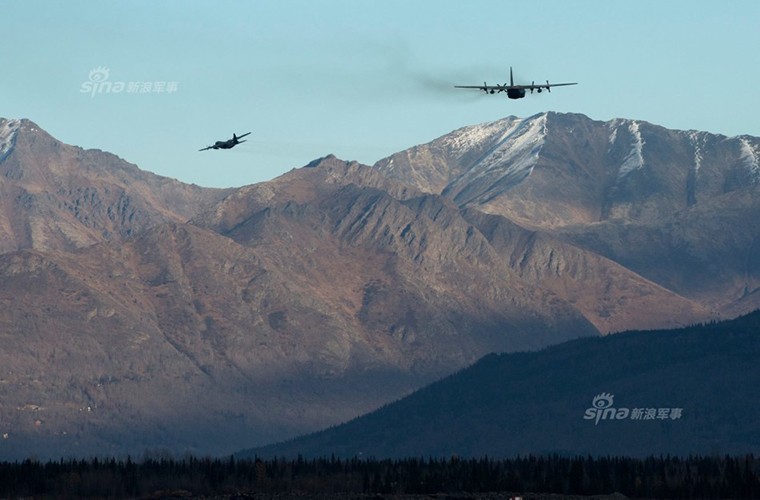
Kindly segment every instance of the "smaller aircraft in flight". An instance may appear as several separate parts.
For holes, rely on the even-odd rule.
[[[510,84],[498,85],[498,84],[490,86],[484,82],[484,86],[455,86],[455,88],[478,89],[491,94],[506,92],[509,99],[519,99],[525,97],[527,89],[533,94],[534,90],[540,93],[545,89],[551,93],[551,87],[574,85],[578,83],[562,83],[550,84],[548,80],[543,84],[536,85],[534,81],[529,85],[515,85],[513,80],[512,71],[512,67],[510,67]]]
[[[199,150],[200,151],[204,151],[210,149],[230,149],[237,145],[241,143],[246,142],[245,140],[241,141],[240,139],[250,134],[252,132],[249,132],[237,137],[233,132],[233,138],[225,141],[216,141],[215,144]]]

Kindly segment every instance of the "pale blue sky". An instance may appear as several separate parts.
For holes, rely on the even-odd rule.
[[[594,119],[635,118],[672,128],[704,130],[729,135],[760,135],[758,84],[760,80],[760,3],[755,0],[718,2],[701,0],[611,1],[384,0],[380,1],[204,1],[178,0],[110,1],[0,1],[0,118],[30,118],[63,142],[110,151],[149,171],[207,186],[238,186],[268,179],[327,154],[371,164],[385,156],[435,138],[459,127],[514,115],[523,117],[547,110],[583,113]],[[511,65],[518,81],[576,81],[580,84],[515,101],[451,87],[456,84],[504,83]],[[175,92],[128,92],[91,94],[80,92],[92,69],[108,68],[108,82],[176,84]],[[209,144],[251,130],[248,142],[230,151],[196,151]]]

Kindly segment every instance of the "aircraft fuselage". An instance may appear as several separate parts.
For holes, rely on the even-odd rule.
[[[516,89],[510,88],[508,89],[507,90],[507,97],[511,99],[517,99],[524,98],[527,92],[523,89]]]
[[[239,140],[247,136],[252,132],[249,132],[239,136],[233,133],[233,138],[225,141],[215,141],[214,145],[203,148],[198,151],[205,151],[211,149],[230,149],[237,145],[241,143],[246,142],[245,140]]]

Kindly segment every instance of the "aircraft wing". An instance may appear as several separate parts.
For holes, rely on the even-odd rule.
[[[198,151],[203,151],[211,149],[213,149],[213,146],[208,146],[208,147],[201,149]]]
[[[564,86],[573,85],[577,85],[577,81],[572,83],[562,83],[548,84],[550,83],[542,84],[518,85],[514,85],[506,87],[507,88],[519,89],[524,90],[530,90],[547,89],[551,87]]]
[[[243,134],[239,136],[236,137],[239,139],[245,137],[251,134],[251,132],[250,132]]]
[[[505,90],[511,87],[508,86],[492,85],[481,85],[479,86],[454,86],[455,88],[476,89],[487,91],[493,90],[496,91]]]
[[[572,83],[540,84],[518,85],[492,85],[470,86],[455,86],[455,88],[476,89],[482,90],[488,92],[494,91],[497,92],[503,92],[511,89],[518,90],[532,90],[547,89],[551,87],[573,85],[577,85],[577,81]]]

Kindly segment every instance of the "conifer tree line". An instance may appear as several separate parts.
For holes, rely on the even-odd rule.
[[[108,459],[6,462],[0,463],[0,497],[86,497],[115,498],[147,496],[162,492],[168,495],[181,492],[198,496],[256,494],[338,494],[369,495],[508,492],[518,494],[528,492],[573,495],[596,495],[617,492],[636,498],[760,498],[760,460],[752,455],[732,456],[651,457],[644,459],[617,457],[564,457],[555,455],[503,459],[414,458],[391,460],[322,458],[318,459],[272,459],[150,458],[139,461]]]

